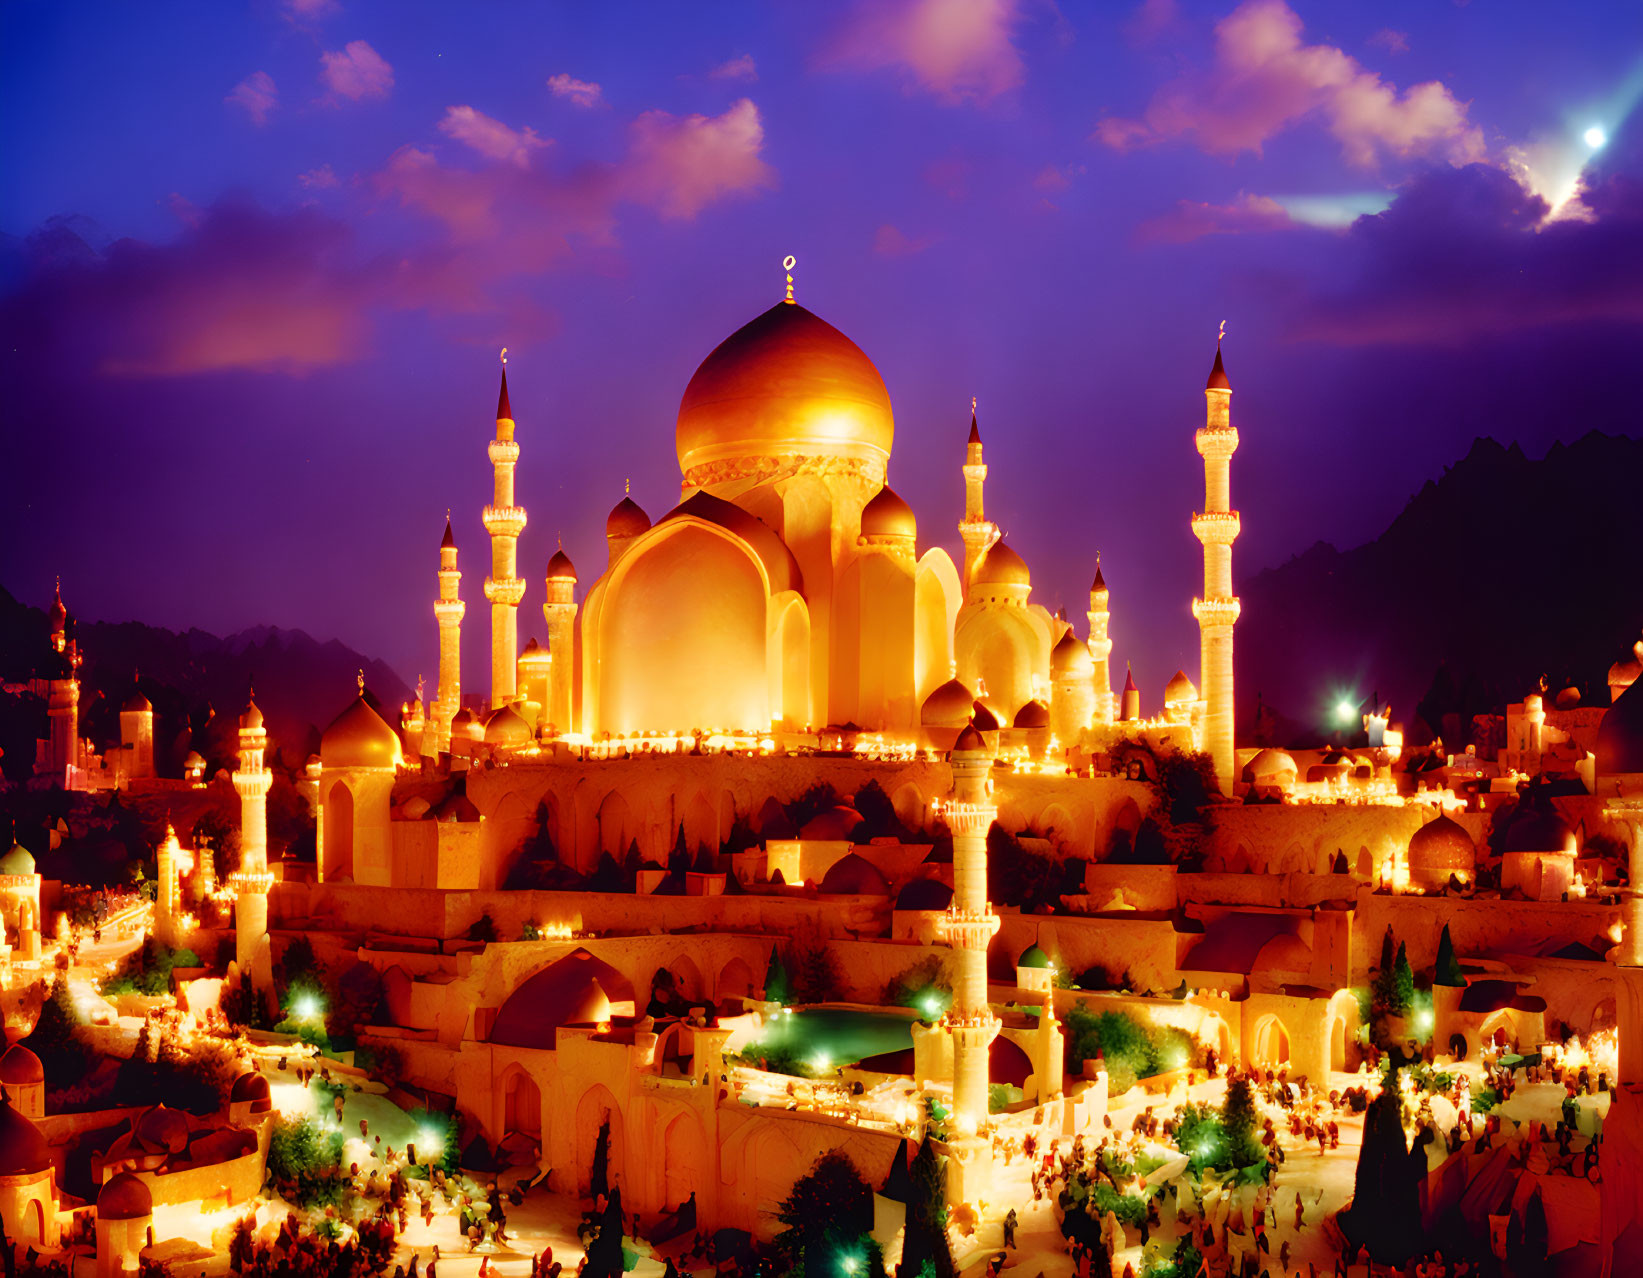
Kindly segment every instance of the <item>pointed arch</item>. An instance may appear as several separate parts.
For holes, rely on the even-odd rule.
[[[346,781],[338,777],[327,792],[322,805],[323,836],[322,843],[324,861],[320,873],[322,881],[351,883],[354,878],[355,807],[354,796]]]

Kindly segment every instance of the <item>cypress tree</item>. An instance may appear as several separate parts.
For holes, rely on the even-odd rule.
[[[610,1193],[606,1208],[601,1218],[597,1235],[587,1245],[585,1275],[589,1278],[620,1278],[624,1271],[623,1238],[623,1223],[620,1188],[616,1188]]]
[[[920,1145],[910,1169],[914,1192],[908,1204],[902,1262],[902,1273],[920,1276],[928,1265],[935,1278],[954,1278],[955,1270],[946,1232],[948,1213],[946,1198],[946,1167],[927,1135]]]
[[[1406,1015],[1412,1005],[1414,993],[1414,984],[1412,968],[1408,959],[1405,946],[1400,942],[1394,967],[1392,1009],[1396,1015]]]
[[[1455,955],[1448,923],[1442,928],[1435,964],[1433,985],[1455,987],[1465,987],[1466,981]]]

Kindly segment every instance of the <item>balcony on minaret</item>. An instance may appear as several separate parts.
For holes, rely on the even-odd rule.
[[[1202,627],[1208,628],[1221,626],[1232,627],[1237,621],[1241,611],[1241,601],[1235,597],[1202,599],[1195,598],[1192,605],[1193,615]]]
[[[487,450],[489,459],[493,466],[510,465],[517,463],[520,453],[520,444],[510,437],[493,439],[489,442]]]
[[[525,510],[517,506],[501,506],[487,505],[482,512],[482,523],[491,537],[518,537],[526,526],[527,518]]]
[[[1231,545],[1240,534],[1240,519],[1238,511],[1211,511],[1195,513],[1192,517],[1192,532],[1203,545]]]
[[[526,587],[525,580],[518,578],[500,580],[487,578],[484,584],[484,595],[488,602],[516,607],[521,603]]]
[[[1197,451],[1207,460],[1228,460],[1237,449],[1239,444],[1239,437],[1237,429],[1230,426],[1224,427],[1204,427],[1198,429],[1195,436]]]

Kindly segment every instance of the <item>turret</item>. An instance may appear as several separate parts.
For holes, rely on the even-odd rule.
[[[516,695],[517,611],[525,592],[525,582],[517,576],[517,541],[526,525],[526,511],[515,504],[514,474],[520,451],[514,438],[515,422],[511,408],[504,365],[497,409],[496,434],[487,451],[494,470],[494,502],[483,509],[483,523],[492,541],[492,571],[483,588],[492,610],[492,676],[491,703],[494,709],[510,703]]]
[[[966,459],[963,469],[966,497],[965,514],[959,528],[965,549],[964,586],[968,595],[975,569],[988,550],[999,537],[998,527],[985,518],[983,489],[987,471],[983,456],[983,449],[976,413],[976,400],[972,397],[972,416],[966,450]]]
[[[987,949],[1001,922],[990,906],[987,890],[987,834],[998,812],[986,789],[995,753],[973,722],[961,732],[949,756],[952,778],[952,797],[944,812],[953,841],[954,896],[943,922],[945,938],[954,951],[954,1002],[942,1023],[954,1037],[954,1123],[961,1137],[972,1137],[988,1116],[989,1048],[1000,1027],[991,1010],[987,992]]]
[[[1108,630],[1110,618],[1109,592],[1103,576],[1098,553],[1095,575],[1090,592],[1088,649],[1093,662],[1094,722],[1099,725],[1111,724],[1114,717],[1109,664],[1112,645]]]
[[[1121,694],[1120,719],[1126,722],[1139,720],[1141,716],[1139,690],[1133,678],[1133,674],[1127,665],[1126,672],[1126,680]]]
[[[431,715],[437,745],[432,752],[449,751],[451,723],[461,705],[461,668],[460,629],[466,606],[459,596],[460,571],[457,566],[457,549],[449,516],[440,548],[440,566],[438,572],[438,596],[434,609],[439,632],[439,669],[436,696]]]
[[[1191,528],[1204,547],[1204,594],[1192,603],[1201,634],[1200,682],[1204,700],[1204,749],[1210,754],[1221,791],[1231,795],[1235,780],[1233,682],[1233,631],[1241,606],[1232,586],[1232,546],[1240,531],[1239,515],[1230,505],[1230,460],[1238,446],[1238,434],[1230,422],[1231,387],[1223,365],[1219,339],[1214,363],[1205,387],[1206,421],[1196,434],[1197,449],[1204,460],[1206,497],[1203,511],[1194,515]]]
[[[272,772],[263,765],[268,743],[263,714],[255,703],[253,691],[239,720],[238,742],[239,764],[232,781],[241,800],[240,869],[229,878],[235,893],[236,961],[241,979],[267,994],[272,992],[271,952],[267,934],[268,893],[273,881],[267,865],[267,797],[272,785]]]
[[[551,727],[557,735],[573,731],[572,717],[574,712],[572,700],[576,669],[574,642],[576,613],[575,590],[578,578],[573,563],[560,547],[550,560],[547,568],[543,611],[548,631],[550,665],[547,686],[547,699],[539,729],[544,731]]]
[[[121,739],[123,747],[130,752],[127,759],[126,776],[138,779],[154,777],[153,720],[153,706],[141,692],[135,674],[131,693],[122,704],[120,715]]]

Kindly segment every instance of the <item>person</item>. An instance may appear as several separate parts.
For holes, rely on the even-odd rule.
[[[1012,1207],[1007,1214],[1003,1223],[1003,1244],[1006,1249],[1012,1250],[1016,1249],[1016,1232],[1018,1225],[1017,1211]]]

